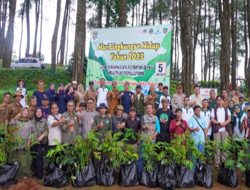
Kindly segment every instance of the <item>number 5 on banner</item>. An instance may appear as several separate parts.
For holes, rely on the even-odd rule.
[[[158,62],[157,61],[156,66],[155,72],[157,76],[164,76],[166,73],[166,62]]]

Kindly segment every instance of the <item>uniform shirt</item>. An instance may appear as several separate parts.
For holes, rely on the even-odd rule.
[[[189,120],[194,114],[193,108],[189,107],[187,108],[182,108],[182,119],[186,121],[188,123]]]
[[[139,132],[141,128],[141,124],[139,119],[137,118],[136,117],[133,121],[131,118],[127,118],[125,121],[125,128],[129,128],[133,130],[135,133],[139,133]]]
[[[197,105],[202,106],[202,100],[204,99],[200,94],[197,96],[194,94],[190,96],[190,102],[193,102],[195,99],[196,103],[197,104],[191,105],[193,106]]]
[[[35,114],[36,108],[37,107],[29,107],[28,110],[28,114],[29,120],[32,120]]]
[[[118,99],[119,93],[120,92],[116,89],[111,90],[113,91],[109,91],[107,96],[108,102],[108,113],[113,114],[114,114],[115,111],[119,103],[119,97]]]
[[[77,117],[76,113],[72,113],[66,112],[63,115],[62,113],[62,117],[65,118],[65,121],[61,128],[61,132],[62,142],[63,143],[73,144],[77,135],[78,135],[78,126]],[[71,121],[74,121],[74,125],[75,126],[71,127],[68,126]]]
[[[17,116],[17,114],[21,112],[22,108],[21,104],[18,102],[17,102],[10,104],[8,107],[8,120],[9,122]]]
[[[198,128],[199,128],[199,131],[195,131],[191,133],[191,136],[194,140],[196,144],[201,143],[205,143],[205,135],[204,130],[208,127],[206,123],[205,117],[202,116],[198,117],[194,115],[194,116],[189,119],[188,124],[189,128],[193,129]]]
[[[49,136],[48,135],[48,127],[46,119],[42,118],[40,121],[36,121],[34,118],[32,121],[31,133],[35,135],[34,136],[36,137],[36,139],[40,137],[42,134],[45,137]]]
[[[48,128],[48,142],[49,146],[53,146],[58,144],[57,143],[61,144],[61,131],[60,127],[61,127],[60,125],[56,126],[52,126],[53,123],[57,121],[61,118],[61,114],[59,114],[54,116],[50,115],[49,115],[47,120]]]
[[[142,117],[141,124],[141,129],[142,135],[151,136],[155,133],[155,132],[160,133],[160,125],[158,117],[154,115],[153,116],[145,115]],[[149,129],[152,127],[154,129]],[[146,129],[145,127],[146,125]]]
[[[124,91],[120,92],[124,94],[121,96],[121,102],[124,108],[124,111],[127,113],[129,113],[130,108],[132,103],[131,100],[131,98],[133,94],[133,92],[129,91]]]
[[[37,99],[37,107],[41,107],[42,105],[42,100],[43,96],[47,93],[43,92],[41,92],[37,90],[35,92],[34,90],[33,97],[34,95]]]
[[[136,111],[136,114],[139,116],[145,115],[144,114],[145,105],[144,100],[144,94],[140,93],[141,94],[135,93],[137,94],[134,94],[133,98],[134,100],[133,105]]]
[[[178,108],[183,108],[184,106],[184,101],[183,101],[185,96],[187,96],[183,93],[179,94],[177,93],[173,95],[172,102],[171,101],[172,105],[173,112],[174,111]]]
[[[98,108],[101,103],[105,103],[106,107],[107,105],[108,107],[107,100],[108,89],[104,87],[105,88],[100,87],[99,89],[98,87],[97,94],[98,92],[97,101],[97,106]]]
[[[123,129],[119,129],[118,130],[117,125],[120,124],[124,123],[125,125],[125,118],[121,117],[118,118],[115,114],[113,117],[112,115],[112,129],[113,133],[119,132],[123,132]]]
[[[207,127],[208,127],[211,121],[211,110],[207,109],[209,110],[201,110],[201,116],[205,118],[206,123]],[[212,131],[212,127],[210,127],[208,131],[208,135],[211,135]]]
[[[215,108],[217,104],[216,99],[214,99],[210,98],[209,101],[209,109],[211,110]]]
[[[108,131],[112,130],[112,122],[110,117],[98,115],[94,117],[94,121],[93,126],[94,127],[96,132],[100,134],[100,139],[104,139],[105,136]],[[96,125],[97,127],[100,123],[101,122],[103,123],[103,127],[101,128],[96,128]]]
[[[225,115],[226,116],[225,112],[225,108],[224,107],[220,107],[218,108],[217,109],[217,121],[221,123],[226,121]],[[220,128],[218,132],[224,132],[226,130],[224,126],[223,128]],[[211,113],[211,117],[215,118],[214,108]],[[229,109],[226,108],[226,109],[228,113],[228,117],[231,117],[231,113],[230,113]]]
[[[100,114],[98,112],[93,110],[94,111],[90,111],[86,110],[86,112],[85,110],[82,118],[82,124],[83,128],[82,131],[83,137],[87,138],[85,137],[87,137],[87,133],[92,129],[94,121],[94,117]]]
[[[7,122],[8,120],[8,105],[4,103],[0,105],[0,124],[3,124]]]
[[[15,132],[17,136],[21,139],[23,143],[19,144],[18,149],[24,149],[26,144],[27,144],[30,138],[31,134],[31,129],[32,125],[31,121],[27,120],[29,121],[16,120],[18,121],[16,121],[17,131]]]

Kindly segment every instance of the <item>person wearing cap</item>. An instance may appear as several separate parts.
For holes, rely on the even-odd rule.
[[[163,84],[161,81],[158,85],[158,91],[156,91],[156,93],[158,96],[157,95],[156,106],[156,111],[159,107],[160,103],[161,103],[160,98],[163,94]]]
[[[112,90],[108,92],[107,96],[108,104],[108,113],[112,115],[113,115],[116,110],[117,107],[119,103],[119,92],[117,88],[117,83],[116,81],[112,81]]]
[[[156,102],[158,95],[156,94],[155,87],[152,83],[150,86],[149,92],[145,99],[145,104],[148,105],[146,104],[151,104],[153,105],[153,109],[155,110],[156,104]]]
[[[46,94],[49,99],[50,105],[53,104],[51,103],[56,101],[56,97],[55,84],[53,83],[51,83],[48,90],[47,89]]]
[[[21,113],[22,107],[22,106],[20,102],[23,97],[23,96],[21,91],[16,91],[15,95],[13,97],[15,98],[15,102],[11,103],[13,104],[8,105],[8,122],[11,122],[12,119],[18,119],[15,117],[19,116],[20,111]]]
[[[240,105],[238,104],[236,104],[234,108],[234,113],[232,118],[233,130],[233,138],[239,140],[240,140],[244,139],[246,132],[247,127],[246,125],[247,117],[246,113],[242,110]]]
[[[171,120],[169,128],[170,130],[170,136],[171,140],[175,138],[176,135],[181,135],[185,133],[188,129],[188,125],[186,121],[182,119],[182,110],[181,108],[177,108],[175,111],[175,115],[176,115],[175,119]]]
[[[48,96],[45,94],[44,93],[42,100],[42,105],[41,109],[42,107],[43,116],[46,120],[47,118],[50,113],[50,105],[49,107],[50,104]]]
[[[20,102],[23,108],[24,107],[27,105],[27,91],[25,85],[25,81],[23,80],[19,80],[17,83],[16,91],[21,91],[23,96],[24,96]]]
[[[82,134],[84,138],[88,138],[87,137],[88,132],[92,129],[94,121],[94,117],[100,114],[95,110],[95,99],[93,98],[89,98],[86,102],[87,106],[86,111],[84,111],[81,122],[82,122]]]
[[[12,94],[9,92],[5,92],[3,96],[3,102],[4,103],[0,104],[0,124],[7,124],[8,122],[8,106],[9,106],[11,102]]]
[[[171,98],[168,91],[168,86],[164,86],[163,88],[163,92],[161,96],[160,97],[159,108],[162,108],[162,100],[163,98],[167,98],[168,100],[168,109],[171,109],[172,108],[171,103]]]
[[[74,144],[76,136],[77,136],[79,132],[78,127],[78,120],[77,116],[75,112],[75,103],[73,100],[69,100],[67,103],[67,110],[66,112],[62,114],[62,118],[64,121],[64,122],[61,128],[61,139],[63,144]]]
[[[100,134],[99,139],[102,140],[104,139],[107,132],[108,131],[112,130],[112,122],[111,118],[106,115],[107,107],[105,103],[101,103],[97,109],[99,113],[99,115],[95,116],[94,119],[93,127],[94,131],[95,131]]]
[[[194,88],[194,94],[193,94],[189,97],[190,99],[190,106],[194,107],[196,105],[202,106],[202,102],[203,98],[201,94],[200,93],[200,87],[199,85],[195,85]]]
[[[138,134],[140,132],[141,128],[141,124],[139,118],[138,119],[135,107],[131,107],[129,111],[128,117],[125,121],[125,128],[127,128],[132,129],[135,134]],[[129,139],[129,143],[132,144],[133,144],[137,143],[137,140],[135,140]]]
[[[175,117],[171,109],[169,109],[169,99],[165,97],[163,97],[162,99],[161,97],[161,102],[162,108],[159,108],[156,113],[157,116],[160,122],[160,134],[157,135],[157,141],[168,142],[170,142],[170,134],[169,127],[171,120]]]
[[[132,99],[133,107],[135,108],[137,115],[138,118],[140,118],[144,115],[145,111],[144,95],[141,91],[141,86],[139,83],[136,87],[136,93],[131,97],[133,97]]]
[[[87,103],[87,101],[88,99],[93,98],[94,98],[94,104],[96,107],[96,98],[97,94],[94,88],[94,81],[89,81],[89,86],[85,93],[84,98]]]
[[[37,100],[35,96],[32,96],[30,100],[30,102],[28,110],[29,119],[32,120],[34,117],[37,106]]]
[[[188,122],[190,118],[194,115],[193,109],[190,105],[190,99],[188,96],[184,97],[184,107],[180,109],[182,109],[182,119],[186,121],[187,122]]]
[[[183,88],[181,84],[178,84],[176,87],[176,92],[173,96],[172,101],[172,109],[174,113],[176,109],[179,108],[183,108],[184,106],[184,97],[186,96],[184,92],[183,94]]]
[[[56,94],[56,102],[58,106],[59,110],[59,113],[62,114],[65,112],[66,112],[67,108],[67,96],[65,92],[64,84],[62,83],[60,84],[59,85],[58,90]]]
[[[124,84],[124,91],[121,92],[119,96],[119,97],[121,104],[122,105],[123,105],[125,113],[129,113],[130,108],[132,105],[133,91],[132,93],[129,89],[129,85],[130,85],[128,81],[127,80]]]
[[[42,105],[42,99],[44,94],[46,94],[45,89],[45,84],[43,80],[39,80],[38,83],[38,88],[37,90],[33,92],[33,96],[36,96],[37,100],[37,107],[41,107]]]
[[[100,86],[97,90],[97,105],[95,106],[99,107],[101,103],[103,103],[107,106],[108,105],[107,102],[107,98],[108,90],[105,85],[105,80],[106,79],[102,78],[100,80]]]
[[[112,117],[112,129],[113,133],[120,132],[124,132],[125,122],[125,118],[123,116],[124,109],[122,105],[118,105],[115,113]]]

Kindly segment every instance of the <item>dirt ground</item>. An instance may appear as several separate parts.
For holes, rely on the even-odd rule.
[[[33,178],[30,178],[26,179],[18,180],[17,184],[15,185],[13,185],[8,189],[13,190],[53,190],[58,189],[58,188],[44,187],[42,181],[39,181]],[[67,186],[63,188],[59,188],[59,189],[60,190],[70,190],[74,189],[85,190],[103,190],[107,189],[114,190],[125,190],[123,189],[130,190],[146,190],[148,189],[153,190],[159,190],[162,188],[148,188],[143,186],[127,187],[120,187],[117,185],[115,185],[110,187],[96,186],[84,188],[75,188],[70,185]],[[233,189],[222,185],[217,182],[217,173],[214,172],[213,188],[211,189],[216,190],[230,190]],[[239,186],[235,189],[240,190],[250,190],[250,188],[246,187],[244,178],[240,172],[237,172],[239,182]],[[190,189],[195,190],[200,190],[204,189],[205,190],[207,188],[198,187],[200,186],[195,186],[194,188],[190,188]]]

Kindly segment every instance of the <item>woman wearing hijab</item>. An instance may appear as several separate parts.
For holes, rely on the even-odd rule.
[[[41,108],[37,108],[35,112],[35,116],[33,120],[32,121],[31,136],[30,141],[31,139],[31,144],[34,144],[31,147],[31,152],[33,156],[32,163],[31,167],[32,165],[33,176],[38,178],[41,179],[42,179],[43,175],[43,164],[44,166],[43,160],[43,156],[48,142],[47,138],[48,134],[48,128],[46,119],[43,116],[43,112]]]
[[[234,131],[233,136],[236,139],[242,140],[244,138],[245,134],[246,126],[245,127],[245,122],[244,122],[247,118],[247,117],[246,113],[242,111],[241,107],[238,103],[236,106],[235,104],[235,113],[233,115],[233,133]]]

